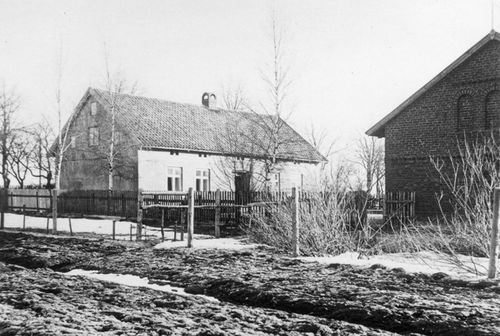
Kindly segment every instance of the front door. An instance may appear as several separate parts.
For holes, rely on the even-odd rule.
[[[236,204],[241,205],[246,205],[250,201],[249,197],[250,193],[250,180],[251,174],[248,172],[240,172],[235,174],[235,198]]]

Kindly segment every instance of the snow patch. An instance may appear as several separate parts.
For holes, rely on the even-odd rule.
[[[113,232],[113,223],[112,219],[99,219],[77,218],[71,218],[72,228],[73,232],[78,233],[92,233],[111,236]],[[129,240],[131,227],[132,229],[132,240],[136,239],[136,223],[125,221],[116,221],[115,228],[115,238],[118,240]],[[26,216],[25,221],[25,228],[46,230],[47,226],[47,217],[42,217]],[[10,213],[5,213],[5,228],[14,228],[23,229],[23,215]],[[147,238],[161,238],[161,230],[160,228],[143,225],[143,236],[147,236]],[[70,232],[69,223],[69,218],[58,218],[58,231],[63,231]],[[174,232],[170,229],[164,229],[165,240],[174,240]],[[206,235],[194,235],[195,239],[211,237]],[[50,217],[49,222],[49,229],[52,229],[52,220]],[[180,239],[180,232],[177,232],[177,239]],[[183,236],[187,237],[186,232]]]
[[[193,248],[198,249],[217,249],[232,250],[236,250],[251,249],[256,248],[260,245],[246,243],[240,239],[230,238],[220,238],[216,239],[215,238],[211,239],[205,239],[193,240]],[[153,248],[157,249],[169,249],[187,247],[187,241],[167,241],[162,243],[158,244]]]
[[[375,264],[380,264],[389,268],[402,268],[408,272],[419,272],[429,274],[443,272],[454,278],[477,280],[486,274],[488,266],[488,258],[469,257],[462,255],[457,255],[455,259],[447,255],[431,252],[405,253],[384,254],[369,256],[361,255],[357,252],[347,252],[336,256],[316,257],[301,257],[300,259],[307,262],[317,262],[327,264],[347,264],[365,267],[369,267]],[[464,266],[460,268],[457,262]]]
[[[83,276],[103,281],[110,282],[126,286],[137,287],[142,287],[187,297],[192,296],[200,297],[213,302],[220,302],[216,299],[208,296],[186,293],[183,288],[165,285],[150,284],[148,278],[142,278],[138,276],[127,274],[119,274],[107,273],[109,274],[98,273],[98,271],[92,271],[79,269],[75,269],[63,274],[70,276]]]

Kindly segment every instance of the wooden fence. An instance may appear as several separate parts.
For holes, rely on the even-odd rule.
[[[218,222],[223,227],[225,231],[237,231],[241,223],[251,212],[264,214],[264,207],[270,204],[280,202],[288,197],[286,193],[270,192],[252,192],[244,194],[240,194],[229,191],[219,191],[220,199],[217,201],[217,192],[212,191],[208,192],[193,192],[194,206],[194,215],[198,232],[212,232],[216,226],[214,222]],[[187,219],[187,207],[188,201],[187,194],[183,193],[161,192],[146,192],[141,193],[143,210],[142,219],[145,223],[152,222],[159,223],[160,221],[167,226],[181,227],[185,228]]]
[[[22,210],[23,208],[29,211],[39,211],[50,210],[52,207],[52,201],[51,190],[45,189],[36,190],[32,189],[9,189],[7,192],[7,203],[8,209],[15,210]],[[5,191],[4,189],[2,195],[4,195]]]
[[[394,224],[395,223],[407,223],[415,218],[415,192],[403,192],[387,192],[385,198],[384,217],[385,221],[389,221]]]
[[[89,215],[112,216],[126,218],[135,218],[137,214],[137,192],[131,191],[116,191],[110,192],[106,190],[84,190],[70,191],[60,190],[58,197],[58,213],[64,214]],[[43,189],[11,189],[7,190],[3,189],[0,195],[2,199],[6,198],[7,202],[5,205],[9,211],[19,211],[24,209],[29,212],[50,212],[52,209],[52,201],[51,190]]]
[[[216,200],[216,191],[208,192],[194,192],[194,215],[198,229],[209,228],[208,233],[215,228],[214,224],[216,220],[227,230],[238,229],[243,221],[252,216],[268,217],[275,206],[291,203],[291,194],[274,192],[250,192],[244,195],[229,191],[220,191],[220,200]],[[62,190],[58,196],[58,213],[65,215],[88,216],[111,216],[132,219],[137,219],[138,201],[138,193],[134,191],[125,191],[89,190],[66,191]],[[143,209],[142,218],[146,224],[158,224],[162,222],[167,226],[186,227],[188,202],[186,193],[158,192],[142,192],[141,197]],[[2,201],[7,199],[7,210],[19,211],[24,210],[50,213],[52,206],[52,198],[49,190],[8,189],[1,194]],[[388,192],[385,199],[384,216],[393,223],[397,221],[404,222],[412,219],[415,214],[415,192]],[[297,196],[303,206],[311,212],[311,203],[316,197],[327,203],[331,201],[329,193],[308,193],[302,192]],[[360,212],[358,208],[360,203],[355,192],[349,198],[349,203],[353,208],[350,221],[355,223],[359,220]]]

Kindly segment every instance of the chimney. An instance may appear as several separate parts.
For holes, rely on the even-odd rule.
[[[202,95],[202,105],[210,109],[217,109],[217,100],[215,94],[206,92]]]

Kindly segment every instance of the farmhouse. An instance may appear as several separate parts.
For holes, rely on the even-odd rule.
[[[432,166],[430,158],[447,158],[459,156],[459,145],[465,139],[471,139],[488,134],[500,127],[500,36],[495,30],[491,32],[390,113],[368,130],[366,134],[385,139],[386,191],[416,191],[416,214],[425,216],[439,213],[437,197],[442,191],[445,196],[447,191],[437,174],[437,170]],[[443,169],[451,169],[446,164]],[[447,202],[442,202],[445,207]]]
[[[197,191],[230,190],[247,190],[265,187],[277,191],[289,191],[293,185],[307,189],[314,181],[314,173],[320,162],[326,159],[284,121],[271,116],[245,112],[225,110],[217,107],[215,94],[203,93],[201,106],[178,103],[156,99],[116,93],[89,88],[75,109],[63,131],[67,144],[61,171],[61,189],[108,189],[109,165],[113,165],[113,190],[136,190],[186,192],[190,187]]]

